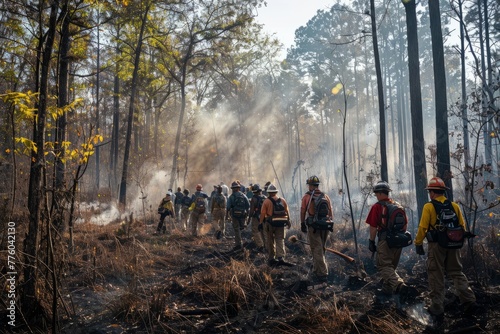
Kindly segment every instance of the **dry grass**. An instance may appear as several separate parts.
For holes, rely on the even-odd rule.
[[[285,318],[283,322],[278,322],[278,327],[281,332],[294,333],[324,333],[328,332],[333,333],[345,333],[350,331],[354,325],[354,321],[351,312],[346,305],[339,301],[335,294],[329,298],[321,298],[325,296],[312,295],[307,298],[301,298],[297,297],[293,299],[294,308],[291,315]]]
[[[362,321],[359,320],[355,322],[357,332],[360,333],[387,334],[396,334],[407,333],[412,324],[407,317],[401,315],[395,312],[385,311],[374,315],[367,315],[361,319]]]
[[[125,287],[107,299],[106,305],[113,317],[131,324],[139,325],[149,332],[202,332],[205,325],[211,331],[229,332],[246,324],[256,331],[289,333],[405,333],[412,325],[411,320],[403,317],[396,312],[385,311],[376,313],[368,301],[332,292],[339,287],[322,292],[314,291],[299,295],[289,292],[282,280],[293,282],[299,276],[293,276],[294,270],[276,270],[265,265],[257,266],[247,250],[234,258],[227,257],[205,256],[220,247],[220,242],[211,237],[194,238],[174,229],[173,234],[153,237],[145,232],[145,227],[138,224],[129,237],[119,235],[120,224],[115,224],[102,227],[79,225],[75,235],[75,251],[69,258],[72,273],[70,282],[89,286],[96,290],[103,284],[112,281]],[[348,253],[354,249],[351,238],[342,239],[337,236],[333,238],[332,248]],[[334,261],[329,259],[329,267],[341,280],[347,273],[345,263],[341,259]],[[480,260],[497,261],[488,252]],[[289,234],[294,233],[301,237],[300,232],[290,230]],[[309,247],[305,246],[304,250],[307,257]]]
[[[213,305],[218,306],[222,305],[233,297],[232,303],[237,303],[238,307],[242,307],[248,309],[252,306],[266,299],[268,291],[273,285],[270,275],[257,267],[247,260],[241,261],[231,259],[227,266],[222,268],[210,267],[192,276],[192,284],[186,288],[185,294],[190,295],[195,295],[205,305]]]

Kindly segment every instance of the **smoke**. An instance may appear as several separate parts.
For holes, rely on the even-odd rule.
[[[186,117],[182,129],[176,175],[171,176],[177,121],[176,117],[166,117],[161,119],[158,148],[161,152],[162,160],[159,156],[140,157],[129,171],[127,202],[127,212],[120,216],[116,208],[105,210],[92,219],[98,223],[110,219],[123,219],[123,215],[133,213],[135,217],[156,217],[156,207],[170,187],[175,192],[178,186],[193,193],[197,184],[202,184],[205,192],[209,194],[221,181],[228,185],[234,180],[239,180],[246,186],[257,183],[262,186],[269,180],[276,186],[292,207],[299,202],[303,194],[307,190],[305,182],[308,176],[317,175],[321,181],[321,189],[329,194],[340,210],[344,200],[340,194],[345,192],[343,173],[342,121],[341,114],[332,111],[341,106],[331,104],[329,113],[323,112],[324,120],[318,117],[319,111],[301,106],[299,111],[294,111],[295,106],[286,106],[286,101],[279,102],[262,88],[255,87],[254,96],[244,96],[245,100],[236,108],[221,104],[210,110],[188,104]],[[356,197],[366,180],[366,175],[376,168],[376,157],[378,150],[376,124],[363,117],[359,117],[361,124],[357,124],[355,116],[348,112],[346,157],[352,197]],[[305,161],[299,166],[292,187],[292,176],[299,160]]]
[[[125,219],[125,214],[121,215],[116,205],[112,204],[97,202],[90,202],[92,203],[82,202],[78,203],[78,209],[80,217],[75,220],[76,224],[87,222],[101,226],[109,224],[111,222],[123,219]]]

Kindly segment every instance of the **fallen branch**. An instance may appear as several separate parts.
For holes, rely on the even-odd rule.
[[[327,251],[339,256],[349,263],[354,263],[355,261],[355,259],[345,254],[335,250],[331,248],[325,248],[327,247],[323,248]],[[302,240],[299,240],[295,235],[291,235],[293,236],[290,236],[289,241],[293,243],[299,242],[304,244],[306,245],[310,245],[309,243]]]

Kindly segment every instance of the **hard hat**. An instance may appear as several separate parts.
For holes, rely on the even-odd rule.
[[[373,188],[373,192],[375,193],[380,192],[384,192],[382,191],[389,192],[393,190],[389,188],[391,187],[389,185],[386,181],[379,181]]]
[[[306,184],[311,185],[319,185],[320,183],[320,181],[318,177],[314,175],[314,176],[309,177],[306,181]]]
[[[239,184],[236,182],[232,182],[231,186],[232,190],[234,188],[240,188],[241,187],[240,184]]]
[[[201,184],[197,184],[196,186],[196,190],[200,191],[201,189],[202,191],[202,185]]]
[[[260,187],[260,185],[258,184],[254,184],[251,189],[253,193],[254,192],[257,192],[261,190]]]
[[[272,184],[270,184],[267,189],[267,192],[270,193],[277,193],[278,191],[276,187]]]
[[[431,178],[426,188],[424,189],[429,190],[444,190],[449,189],[441,178],[437,177],[432,177],[434,178]]]

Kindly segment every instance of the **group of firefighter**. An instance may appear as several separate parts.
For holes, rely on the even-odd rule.
[[[278,189],[269,181],[262,189],[259,184],[252,184],[247,188],[236,180],[228,187],[221,181],[209,195],[204,192],[201,184],[196,185],[196,192],[190,196],[190,190],[178,188],[175,194],[169,191],[160,203],[158,212],[161,216],[156,233],[161,233],[173,228],[176,221],[185,232],[189,223],[192,236],[197,236],[209,213],[217,240],[226,236],[226,222],[230,221],[233,227],[235,244],[232,251],[236,252],[243,249],[241,231],[250,225],[255,248],[259,252],[267,252],[269,266],[295,266],[285,260],[285,228],[291,228],[289,208],[286,200],[278,195]],[[414,240],[410,239],[409,244],[414,244],[417,255],[426,255],[422,244],[427,238],[427,271],[430,302],[426,310],[433,316],[442,318],[445,310],[445,275],[452,281],[464,314],[473,314],[478,308],[475,296],[462,269],[460,249],[456,247],[449,248],[429,236],[440,226],[436,204],[449,205],[456,214],[458,223],[465,233],[465,237],[475,237],[466,228],[460,208],[457,203],[449,201],[445,196],[447,188],[442,179],[435,177],[429,181],[427,188],[431,201],[424,205],[417,233]],[[369,250],[376,256],[377,270],[382,280],[382,295],[399,295],[402,299],[415,293],[416,289],[406,284],[396,271],[404,245],[395,245],[388,236],[387,215],[387,206],[393,204],[400,205],[388,195],[392,190],[387,182],[381,180],[372,188],[377,201],[370,209],[366,222],[369,226]],[[318,283],[328,282],[328,268],[325,256],[325,250],[328,234],[333,228],[333,212],[330,197],[319,189],[320,181],[317,176],[310,176],[306,182],[309,189],[302,198],[300,212],[301,231],[306,234],[310,246],[313,264],[309,279]],[[318,219],[319,202],[325,202],[324,216]]]

